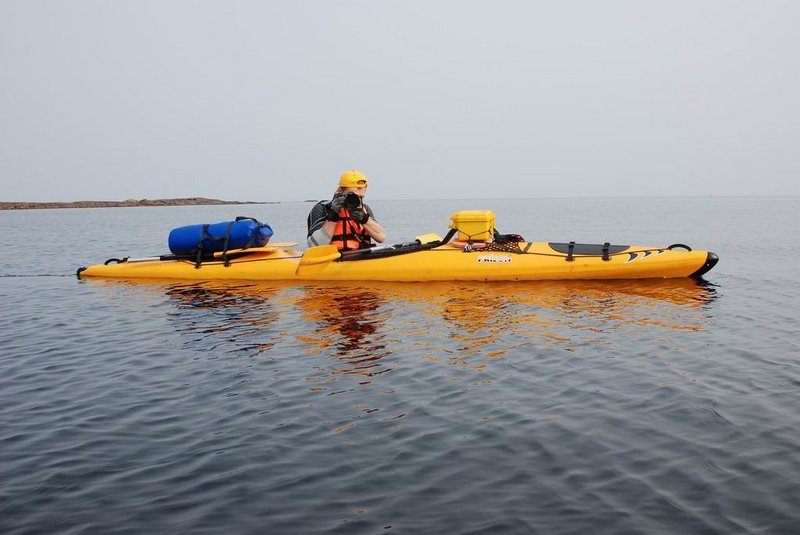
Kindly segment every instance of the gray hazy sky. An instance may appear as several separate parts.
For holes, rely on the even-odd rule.
[[[369,175],[371,198],[439,198],[690,195],[800,195],[800,0],[688,1],[606,0],[493,1],[151,0],[0,0],[0,200],[48,201],[202,196],[248,200],[299,200],[329,196],[342,170],[355,167]]]

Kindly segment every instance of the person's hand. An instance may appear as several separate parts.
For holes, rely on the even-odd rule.
[[[329,205],[325,207],[326,209],[326,220],[329,221],[338,221],[339,219],[338,213],[334,212],[332,208]]]
[[[361,224],[365,224],[369,219],[369,214],[364,210],[363,205],[356,208],[348,209],[349,213],[352,219]]]
[[[330,204],[330,208],[334,215],[338,216],[341,210],[344,206],[346,195],[342,193],[338,193],[334,195],[334,196]]]

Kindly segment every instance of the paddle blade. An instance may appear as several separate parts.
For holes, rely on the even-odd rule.
[[[339,250],[333,245],[322,245],[310,248],[303,254],[299,261],[295,274],[298,275],[311,269],[315,266],[319,269],[323,269],[328,264],[341,256]]]
[[[442,241],[442,237],[437,234],[433,233],[424,234],[414,237],[420,244],[424,244],[429,243],[436,241]]]

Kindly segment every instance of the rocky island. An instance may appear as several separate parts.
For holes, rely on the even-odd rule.
[[[132,199],[121,201],[85,201],[63,202],[0,202],[0,210],[45,209],[72,208],[130,207],[155,206],[213,205],[263,204],[275,204],[270,202],[248,201],[231,201],[198,197],[189,198],[163,199],[144,199],[138,200]]]

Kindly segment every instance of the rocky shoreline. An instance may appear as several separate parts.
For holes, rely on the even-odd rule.
[[[85,201],[63,202],[0,202],[0,210],[47,209],[72,208],[89,208],[122,207],[161,206],[211,205],[267,204],[274,204],[269,202],[247,201],[231,201],[198,197],[190,198],[164,199],[144,199],[138,200],[132,199],[121,201]]]

